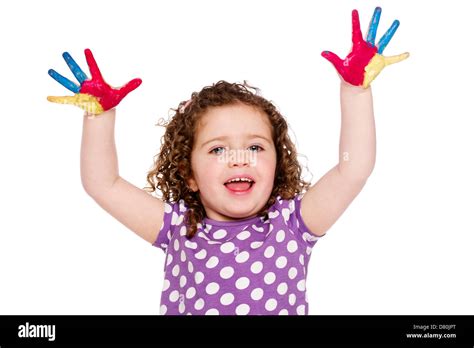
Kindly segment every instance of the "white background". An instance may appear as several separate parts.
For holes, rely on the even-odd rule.
[[[117,113],[116,136],[121,176],[140,187],[146,186],[145,177],[159,148],[163,129],[153,125],[194,91],[219,80],[250,83],[261,88],[263,96],[275,102],[292,127],[300,154],[306,155],[313,183],[337,162],[340,120],[339,80],[333,67],[319,55],[326,48],[345,57],[351,46],[351,9],[358,8],[364,34],[376,5],[383,7],[377,40],[396,18],[402,24],[383,54],[392,55],[410,51],[410,59],[386,69],[372,84],[377,122],[377,165],[364,190],[313,250],[307,284],[311,314],[474,314],[474,285],[473,160],[473,74],[472,13],[469,1],[196,1],[28,1],[0,2],[1,123],[0,128],[1,173],[0,266],[0,314],[158,314],[165,254],[136,236],[104,211],[85,193],[80,182],[79,155],[83,111],[73,107],[48,103],[45,96],[71,94],[47,75],[49,67],[73,78],[60,54],[67,50],[87,72],[83,49],[91,47],[106,80],[116,87],[135,77],[141,77],[144,83],[121,103]]]

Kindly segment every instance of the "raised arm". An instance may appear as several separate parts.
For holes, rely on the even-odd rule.
[[[301,212],[303,219],[311,232],[318,236],[323,235],[333,225],[363,188],[375,165],[376,144],[375,127],[371,88],[366,89],[349,85],[341,81],[340,97],[341,103],[341,128],[339,150],[339,163],[328,172],[314,185],[308,191],[303,197],[301,207]]]
[[[115,115],[115,109],[110,109],[97,117],[92,118],[87,115],[84,116],[80,162],[81,160],[81,178],[84,189],[102,208],[131,230],[149,243],[153,243],[156,239],[163,220],[164,208],[164,203],[143,190],[128,182],[119,176],[118,162],[114,137]]]
[[[381,13],[381,9],[377,7],[374,12],[367,35],[367,40],[362,39],[358,13],[355,9],[352,13],[352,50],[343,60],[333,53],[325,50],[322,55],[334,65],[341,79],[340,99],[341,103],[341,128],[338,164],[330,170],[304,195],[301,205],[301,213],[304,221],[312,233],[319,236],[323,235],[337,220],[363,188],[375,165],[376,143],[375,127],[372,96],[370,84],[386,66],[402,61],[408,57],[408,53],[387,57],[381,54],[393,36],[399,25],[396,19],[379,41],[376,46],[374,42]]]
[[[64,104],[72,104],[87,111],[84,117],[81,152],[81,178],[84,189],[100,206],[128,228],[144,239],[151,243],[156,240],[158,232],[163,220],[164,210],[164,203],[143,190],[136,187],[119,176],[118,163],[114,138],[115,116],[115,107],[129,93],[138,87],[141,83],[140,79],[132,80],[120,88],[113,88],[105,82],[91,51],[86,48],[85,53],[87,62],[92,76],[90,79],[66,51],[63,56],[70,69],[78,81],[79,85],[62,76],[52,69],[48,72],[55,80],[75,94],[71,96],[57,97],[48,97],[48,101]]]

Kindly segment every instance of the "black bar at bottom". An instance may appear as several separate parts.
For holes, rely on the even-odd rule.
[[[9,316],[0,316],[0,348],[7,348],[17,346],[62,346],[75,344],[80,345],[127,345],[131,347],[147,344],[151,345],[198,344],[252,343],[260,345],[271,344],[294,346],[302,344],[341,344],[349,346],[356,344],[389,344],[395,346],[413,345],[455,347],[474,347],[474,316],[303,316],[299,317],[253,316],[242,317],[234,316],[47,316]]]

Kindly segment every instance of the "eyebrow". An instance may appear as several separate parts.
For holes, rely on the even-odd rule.
[[[255,134],[250,134],[245,137],[248,139],[252,139],[257,138],[262,139],[270,144],[271,144],[271,141],[267,138],[261,135]],[[205,142],[201,145],[201,148],[208,144],[209,143],[220,140],[220,141],[225,140],[229,138],[228,136],[220,136],[209,140]]]

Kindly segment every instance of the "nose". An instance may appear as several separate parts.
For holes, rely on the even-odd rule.
[[[231,150],[228,152],[229,156],[228,161],[229,167],[248,167],[250,163],[248,152],[249,151],[241,150]]]

